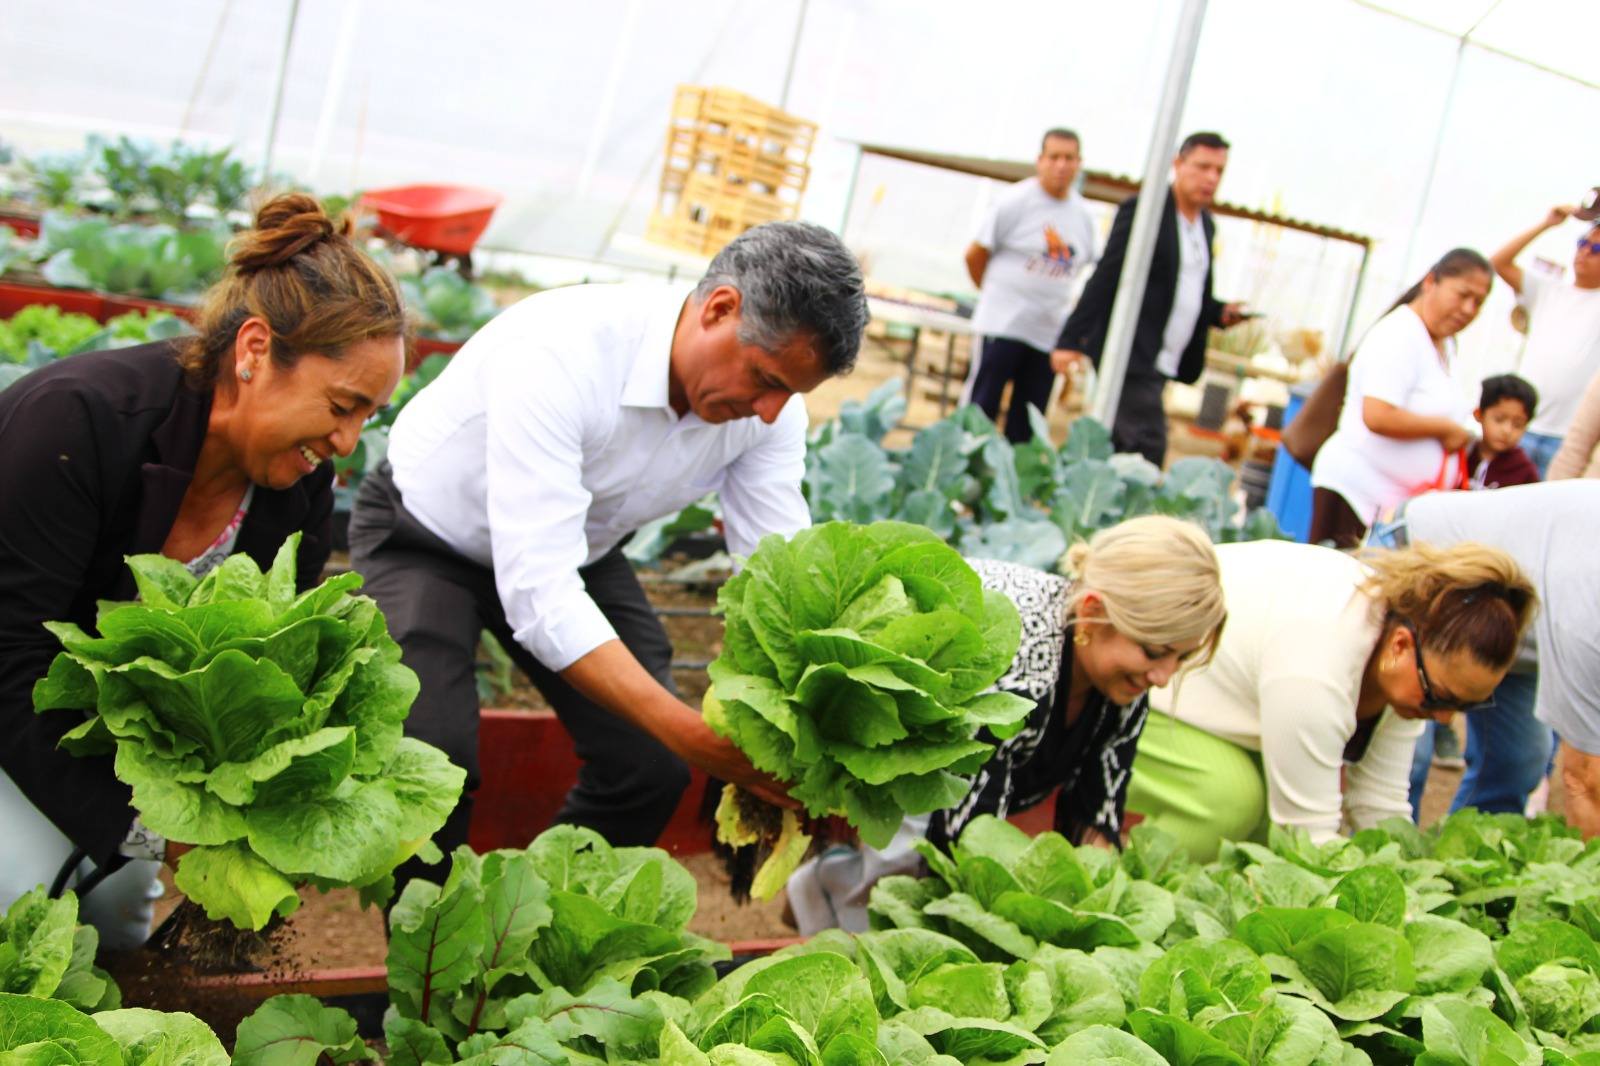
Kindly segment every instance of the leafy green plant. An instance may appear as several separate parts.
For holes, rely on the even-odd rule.
[[[99,933],[91,926],[77,924],[78,900],[70,890],[57,899],[50,899],[41,885],[15,900],[0,918],[0,992],[62,1001],[90,1013],[120,1006],[120,990],[109,974],[94,965]]]
[[[789,541],[768,535],[741,571],[719,590],[718,605],[724,617],[723,651],[708,669],[714,686],[705,699],[706,724],[738,745],[758,768],[795,783],[790,793],[813,816],[843,815],[871,846],[886,847],[905,814],[935,811],[958,802],[994,747],[975,736],[982,727],[1003,738],[1014,734],[1031,708],[1029,701],[1006,693],[984,693],[1009,667],[1020,640],[1020,618],[1007,596],[987,590],[958,553],[927,528],[889,521],[861,527],[835,521],[802,531]],[[718,810],[719,839],[734,846],[759,845],[772,853],[756,876],[752,894],[767,899],[781,887],[810,844],[792,811],[784,811],[775,834],[776,813],[755,809],[760,802],[729,787]]]
[[[177,227],[185,224],[197,205],[210,209],[220,216],[236,209],[254,183],[253,172],[226,147],[212,151],[175,141],[167,150],[124,136],[110,142],[96,137],[90,139],[90,153],[96,164],[96,170],[110,194],[114,214],[125,219],[140,214],[150,214]]]
[[[1234,472],[1218,459],[1181,459],[1164,473],[1137,455],[1114,455],[1109,430],[1091,418],[1078,418],[1060,449],[1050,443],[1049,429],[1036,410],[1032,414],[1034,438],[1013,446],[977,408],[967,407],[916,433],[908,449],[887,450],[880,439],[904,411],[897,381],[884,384],[863,404],[843,407],[838,418],[815,431],[809,441],[804,489],[814,520],[873,521],[888,518],[927,526],[965,554],[1053,569],[1070,544],[1125,519],[1152,512],[1195,520],[1220,542],[1281,536],[1270,513],[1260,509],[1245,517],[1231,495]]]
[[[194,845],[177,865],[175,885],[210,917],[252,930],[298,907],[297,885],[358,886],[380,902],[392,892],[391,870],[413,853],[431,851],[429,840],[456,804],[465,774],[436,749],[401,734],[417,685],[372,600],[352,594],[361,578],[343,573],[298,596],[295,587],[298,535],[289,537],[266,575],[246,555],[234,555],[198,582],[180,563],[157,555],[129,557],[142,602],[103,609],[94,637],[68,622],[47,625],[65,647],[33,692],[36,709],[87,711],[84,721],[65,735],[61,745],[76,754],[114,754],[117,776],[133,788],[133,803],[145,827],[171,841]]]
[[[180,230],[168,225],[115,225],[102,218],[71,219],[56,213],[46,213],[41,225],[40,250],[47,258],[40,271],[52,285],[178,301],[189,300],[221,276],[225,263],[225,247],[231,233],[226,226]]]
[[[13,264],[26,262],[30,257],[32,249],[31,243],[19,237],[14,229],[9,226],[0,226],[0,275],[10,270]]]
[[[59,307],[47,304],[33,304],[20,309],[10,319],[0,323],[0,357],[13,362],[20,362],[27,358],[31,345],[38,344],[47,350],[52,358],[86,349],[85,344],[102,334],[105,328],[89,315],[61,311]]]
[[[0,992],[0,1061],[12,1066],[230,1066],[230,1056],[210,1026],[192,1014],[133,1008],[103,1010],[90,1016],[64,1001]],[[315,1066],[318,1062],[337,1066],[378,1058],[356,1034],[356,1023],[347,1013],[304,995],[269,997],[239,1025],[232,1066]]]
[[[85,164],[83,156],[75,153],[36,156],[26,160],[26,169],[32,181],[33,198],[46,209],[64,209],[77,207]]]
[[[419,318],[419,329],[424,335],[444,340],[465,340],[496,315],[500,309],[489,292],[467,280],[454,270],[437,265],[418,276],[401,278],[400,282],[406,304]]]
[[[716,981],[711,962],[727,958],[727,948],[684,931],[697,903],[694,877],[657,848],[612,848],[593,830],[558,826],[542,834],[524,851],[495,851],[481,857],[462,847],[443,886],[412,880],[392,912],[388,968],[392,1008],[384,1027],[389,1046],[404,1062],[500,1062],[506,1047],[538,1047],[549,1062],[629,1061],[654,1057],[656,1037],[666,1016],[678,1012],[673,997],[694,998]]]
[[[34,304],[22,309],[8,321],[0,322],[0,391],[32,371],[64,357],[82,352],[116,348],[180,336],[191,331],[186,322],[169,312],[130,313],[112,318],[103,327],[88,315],[61,312],[57,306]]]

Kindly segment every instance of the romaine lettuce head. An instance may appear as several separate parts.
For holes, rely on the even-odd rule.
[[[361,577],[343,573],[298,596],[294,590],[299,534],[288,538],[265,575],[246,555],[234,555],[198,582],[180,563],[155,555],[129,557],[141,602],[102,607],[95,637],[68,623],[48,624],[65,648],[33,691],[36,710],[77,710],[87,716],[61,743],[76,754],[114,753],[115,773],[130,786],[143,825],[169,840],[196,846],[181,859],[175,883],[211,917],[254,929],[298,906],[297,884],[375,886],[437,831],[457,802],[465,775],[437,749],[402,735],[403,722],[419,689],[373,600],[354,594]]]
[[[979,577],[956,551],[923,526],[885,521],[864,526],[835,521],[800,532],[790,541],[771,534],[718,595],[725,624],[723,652],[709,668],[715,695],[708,725],[740,747],[756,766],[794,784],[790,792],[814,816],[843,815],[872,847],[886,847],[905,814],[937,811],[958,801],[994,748],[978,731],[1003,739],[1018,731],[1032,703],[1006,693],[986,693],[1011,664],[1020,640],[1020,618],[1007,596],[983,589]]]

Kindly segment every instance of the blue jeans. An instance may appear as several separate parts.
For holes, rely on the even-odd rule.
[[[1467,713],[1466,771],[1450,807],[1451,812],[1469,806],[1491,813],[1520,813],[1525,809],[1528,797],[1548,771],[1554,740],[1553,730],[1535,718],[1533,711],[1538,678],[1532,673],[1508,673],[1495,691],[1493,707]],[[1431,764],[1436,723],[1429,721],[1416,749],[1410,783],[1410,798],[1414,820],[1418,817],[1421,799]]]
[[[1541,480],[1548,478],[1548,469],[1562,443],[1562,437],[1527,431],[1521,439],[1520,446],[1537,467]]]

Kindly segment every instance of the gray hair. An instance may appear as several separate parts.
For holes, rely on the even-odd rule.
[[[861,269],[854,256],[836,235],[819,225],[796,221],[768,222],[745,231],[716,255],[693,295],[702,302],[718,287],[728,285],[739,291],[742,298],[738,339],[774,353],[793,341],[797,335],[810,335],[817,353],[831,375],[847,373],[854,364],[869,315]]]

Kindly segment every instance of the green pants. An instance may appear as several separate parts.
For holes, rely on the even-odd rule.
[[[1260,755],[1155,710],[1151,710],[1139,742],[1127,795],[1127,812],[1142,814],[1146,822],[1174,836],[1197,862],[1214,860],[1223,839],[1265,842],[1268,825],[1265,782]]]

